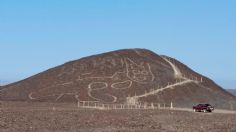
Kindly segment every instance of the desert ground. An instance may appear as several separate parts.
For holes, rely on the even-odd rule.
[[[200,131],[213,132],[236,132],[236,113],[232,112],[223,111],[217,110],[212,113],[201,113],[199,112],[195,113],[188,109],[176,109],[172,110],[168,109],[142,110],[107,110],[87,109],[77,108],[76,104],[60,103],[44,103],[40,102],[36,103],[28,102],[1,102],[0,113],[0,131],[3,132],[63,132],[67,131],[72,132],[132,132],[180,132],[186,131],[187,132],[196,132]]]

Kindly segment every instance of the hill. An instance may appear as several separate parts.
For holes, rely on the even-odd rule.
[[[228,92],[236,96],[236,89],[227,89]]]
[[[146,102],[161,103],[170,104],[172,101],[175,107],[192,107],[193,104],[200,103],[212,103],[216,108],[232,109],[236,109],[236,97],[229,93],[209,79],[195,72],[180,62],[167,56],[162,56],[145,49],[124,49],[87,57],[72,61],[48,70],[21,81],[4,86],[0,93],[0,100],[5,101],[30,101],[53,102],[66,102],[89,101],[96,101],[106,103],[125,103],[134,104]]]

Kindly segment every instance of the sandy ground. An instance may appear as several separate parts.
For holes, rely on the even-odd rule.
[[[169,132],[198,131],[215,132],[236,132],[236,113],[227,111],[216,110],[215,112],[211,113],[195,113],[190,110],[192,109],[181,109],[169,110],[165,109],[155,110],[105,110],[83,109],[78,109],[75,104],[70,104],[36,103],[11,102],[5,102],[1,104],[0,113],[0,132],[63,132],[67,131],[72,132],[119,132],[124,132],[128,131],[133,132],[145,132],[143,131],[152,132],[164,131]]]

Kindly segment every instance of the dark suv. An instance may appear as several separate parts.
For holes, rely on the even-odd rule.
[[[209,104],[199,104],[195,106],[193,106],[194,113],[195,112],[212,112],[214,109],[214,107]]]

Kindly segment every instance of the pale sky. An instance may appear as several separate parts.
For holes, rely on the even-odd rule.
[[[144,48],[149,49],[159,54],[164,54],[176,58],[196,71],[212,79],[225,88],[236,88],[236,74],[235,70],[236,64],[235,54],[236,48],[236,1],[200,0],[172,0],[107,0],[43,0],[37,1],[27,0],[7,0],[0,3],[0,84],[8,83],[20,80],[69,61],[90,55],[119,49],[130,48]]]

